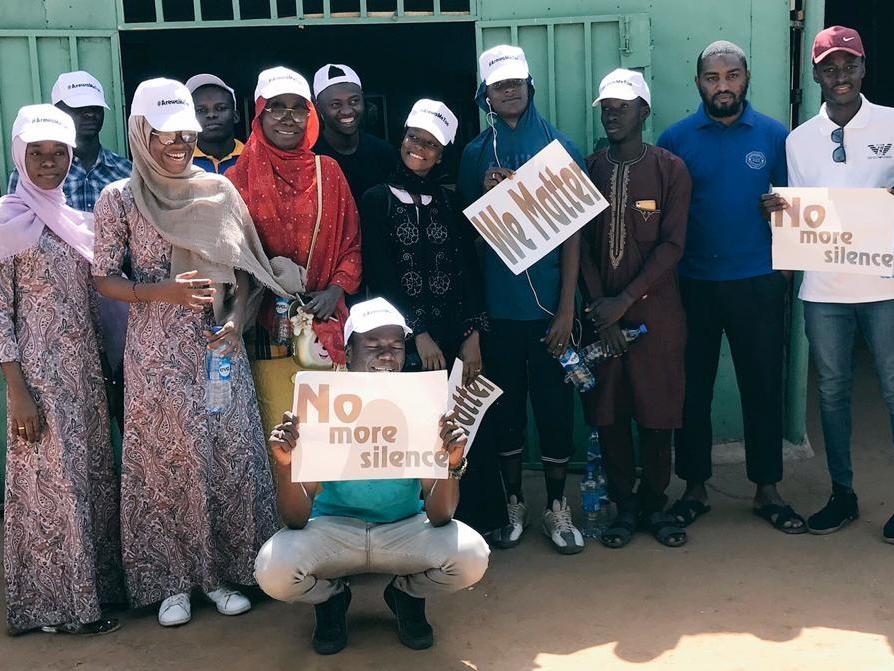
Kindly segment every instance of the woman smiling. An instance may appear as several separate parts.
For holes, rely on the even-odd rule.
[[[95,208],[97,231],[93,273],[98,289],[106,296],[131,303],[125,358],[126,411],[122,466],[122,546],[130,598],[135,608],[162,600],[158,618],[163,626],[182,624],[190,620],[190,591],[200,588],[225,616],[246,612],[252,604],[228,583],[252,584],[255,552],[277,528],[272,483],[254,388],[242,340],[243,325],[251,320],[250,302],[262,286],[284,296],[300,289],[299,269],[284,259],[284,270],[275,277],[244,204],[228,180],[190,165],[199,126],[187,87],[173,80],[155,79],[141,83],[134,95],[129,123],[129,143],[135,157],[132,178],[107,186]],[[231,399],[219,412],[209,412],[206,405],[206,353],[210,348],[232,360]],[[123,258],[129,248],[132,261],[131,280],[121,277]]]
[[[15,192],[0,199],[0,365],[8,384],[8,453],[7,457],[4,558],[8,628],[14,634],[41,626],[46,631],[80,634],[105,633],[119,628],[116,620],[100,619],[102,603],[123,601],[118,536],[117,478],[114,472],[105,395],[96,333],[91,315],[98,305],[90,277],[90,262],[93,257],[93,216],[67,207],[61,185],[70,168],[76,128],[70,116],[50,105],[34,105],[21,108],[12,129],[12,155],[20,178]]]

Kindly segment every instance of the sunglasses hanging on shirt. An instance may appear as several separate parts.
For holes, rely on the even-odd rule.
[[[835,163],[846,163],[846,152],[844,146],[844,127],[839,127],[832,131],[831,136],[831,140],[838,145],[834,149],[832,153],[832,158]]]

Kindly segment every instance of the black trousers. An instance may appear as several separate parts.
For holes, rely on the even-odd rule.
[[[711,451],[712,443],[711,407],[723,333],[728,338],[741,399],[748,479],[758,485],[777,484],[782,478],[783,374],[786,293],[788,289],[787,279],[779,271],[765,275],[732,281],[706,281],[680,278],[680,288],[687,319],[688,339],[685,354],[686,388],[683,415],[683,426],[675,435],[676,474],[682,479],[693,482],[706,482],[712,475]]]

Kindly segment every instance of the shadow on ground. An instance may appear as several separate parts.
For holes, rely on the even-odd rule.
[[[229,620],[195,598],[193,623],[171,631],[158,627],[153,608],[123,614],[124,629],[102,638],[80,639],[31,634],[16,638],[0,637],[0,669],[257,670],[475,669],[486,670],[674,668],[720,671],[739,669],[851,669],[855,671],[894,669],[894,588],[890,585],[894,548],[880,541],[880,528],[894,509],[894,461],[888,417],[879,397],[877,382],[865,355],[861,355],[855,405],[855,470],[863,517],[848,529],[828,537],[784,536],[750,514],[750,488],[740,464],[716,468],[711,512],[690,529],[690,543],[683,549],[665,549],[646,535],[638,535],[627,549],[614,551],[591,545],[578,556],[562,557],[550,551],[535,519],[519,549],[494,552],[487,578],[472,590],[430,602],[429,613],[437,634],[436,648],[423,652],[406,651],[397,641],[392,618],[381,598],[385,578],[368,576],[354,582],[349,648],[333,658],[319,658],[309,648],[314,616],[310,607],[285,605],[258,597],[254,610]],[[828,493],[815,395],[810,395],[809,427],[817,458],[786,465],[785,493],[798,510],[808,514],[823,504]],[[532,511],[542,507],[540,475],[532,472],[525,477]],[[674,482],[672,495],[679,494],[680,482]]]

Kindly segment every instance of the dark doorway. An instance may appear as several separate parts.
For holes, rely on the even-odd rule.
[[[402,137],[403,123],[413,103],[422,96],[442,100],[455,112],[461,123],[454,146],[445,155],[445,162],[454,169],[458,160],[457,147],[462,147],[479,132],[478,110],[473,100],[476,84],[476,56],[474,22],[463,23],[424,23],[389,25],[292,26],[138,31],[120,32],[125,98],[129,102],[138,84],[144,79],[162,76],[184,81],[195,73],[207,72],[220,76],[236,90],[243,119],[241,138],[246,136],[250,123],[257,73],[266,68],[281,65],[295,69],[312,82],[314,72],[327,62],[345,63],[356,69],[362,80],[368,101],[367,128],[396,145]]]
[[[894,80],[891,76],[890,66],[894,66],[894,41],[888,36],[887,31],[894,21],[894,4],[889,0],[862,0],[858,2],[851,0],[826,0],[825,26],[842,25],[855,29],[860,33],[867,56],[867,70],[862,91],[870,101],[877,104],[894,107]],[[807,36],[811,44],[815,35]]]

